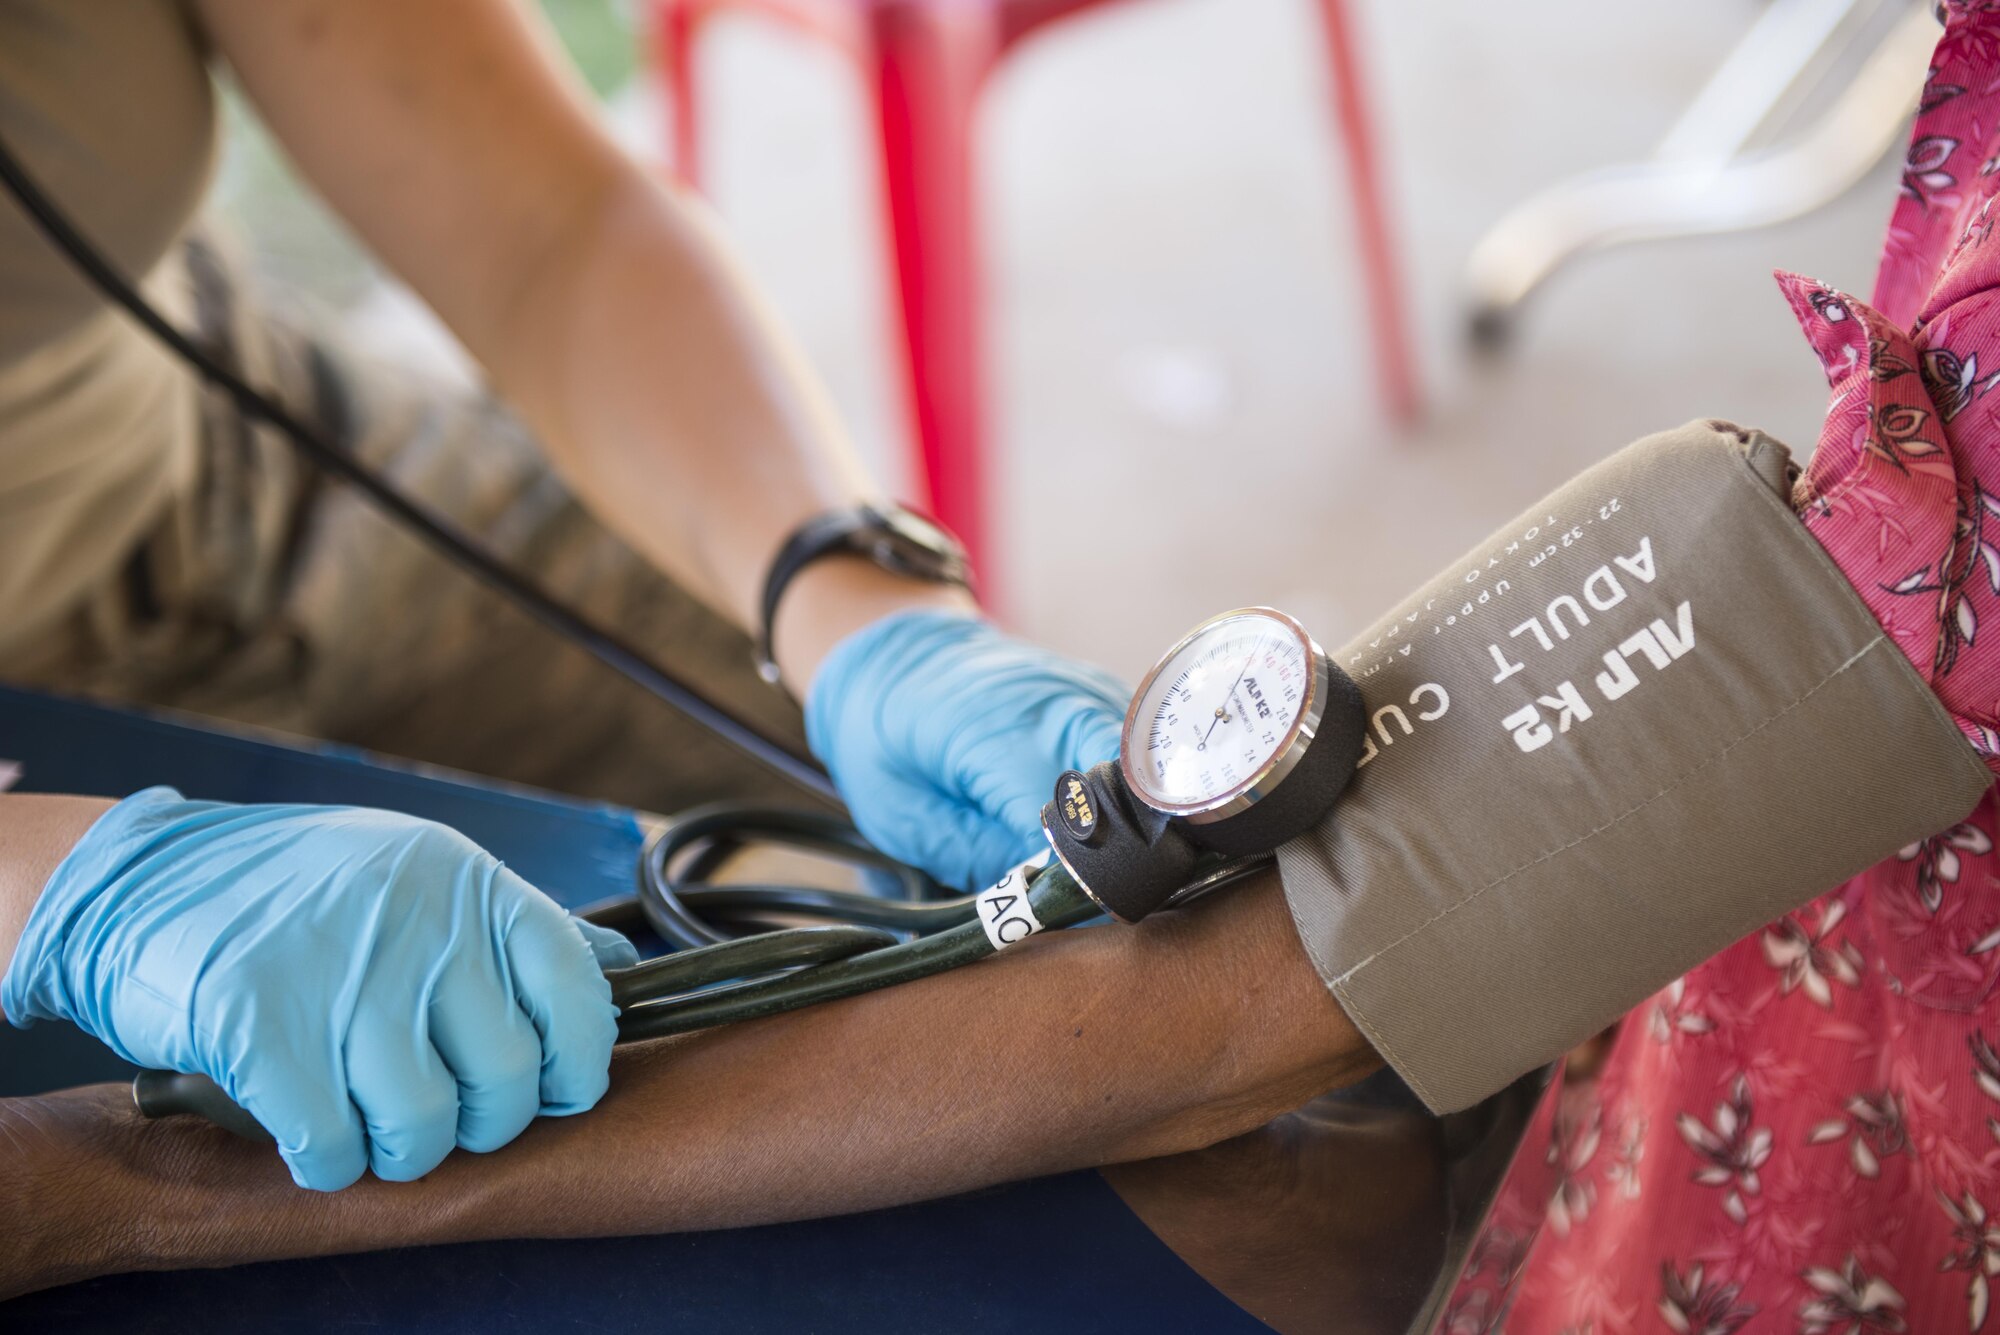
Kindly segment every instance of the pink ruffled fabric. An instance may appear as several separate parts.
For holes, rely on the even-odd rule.
[[[1968,821],[1913,846],[1690,972],[1624,1021],[1598,1080],[1569,1089],[1549,1131],[1518,1162],[1445,1320],[1447,1332],[1621,1332],[2000,1333],[2000,998],[2000,815],[1991,789]],[[1993,236],[2000,179],[2000,2],[1952,3],[1922,99],[1872,306],[1795,274],[1778,278],[1830,380],[1831,400],[1818,448],[1795,496],[1801,517],[1997,772],[2000,768],[2000,244]]]

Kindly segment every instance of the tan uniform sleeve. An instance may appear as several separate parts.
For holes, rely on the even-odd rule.
[[[1355,1024],[1434,1112],[1465,1108],[1579,1042],[1703,959],[1971,809],[1991,778],[1929,689],[1787,506],[1788,453],[1765,435],[1705,421],[1641,441],[1575,479],[1456,564],[1334,657],[1361,686],[1372,728],[1355,783],[1327,823],[1279,851],[1280,869],[1295,923],[1316,967]]]

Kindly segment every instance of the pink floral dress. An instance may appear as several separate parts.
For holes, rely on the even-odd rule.
[[[1574,1086],[1516,1165],[1445,1319],[1445,1332],[1727,1335],[1736,1331],[1844,1335],[2000,1331],[2000,943],[2000,814],[1991,789],[1968,820],[1902,852],[1698,967],[1624,1020],[1597,1081]],[[1827,373],[1833,395],[1817,451],[1795,497],[1802,518],[1996,771],[2000,771],[2000,238],[2000,0],[1960,0],[1952,4],[1924,91],[1872,306],[1793,274],[1778,277]]]

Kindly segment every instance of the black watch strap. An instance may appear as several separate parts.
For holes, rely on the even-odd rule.
[[[806,521],[791,534],[772,561],[763,589],[756,651],[758,675],[775,684],[780,677],[773,650],[773,628],[778,607],[790,582],[806,567],[824,557],[837,554],[860,555],[891,572],[937,583],[972,588],[971,572],[964,549],[952,535],[931,520],[893,503],[855,505],[827,512]]]

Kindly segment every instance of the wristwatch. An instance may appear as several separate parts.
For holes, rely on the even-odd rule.
[[[775,556],[765,581],[761,605],[761,625],[756,647],[758,674],[773,685],[781,679],[773,652],[773,627],[778,606],[789,583],[808,565],[831,554],[860,555],[891,573],[972,590],[972,576],[965,550],[955,537],[934,522],[902,506],[886,503],[848,506],[815,516],[796,528]]]

